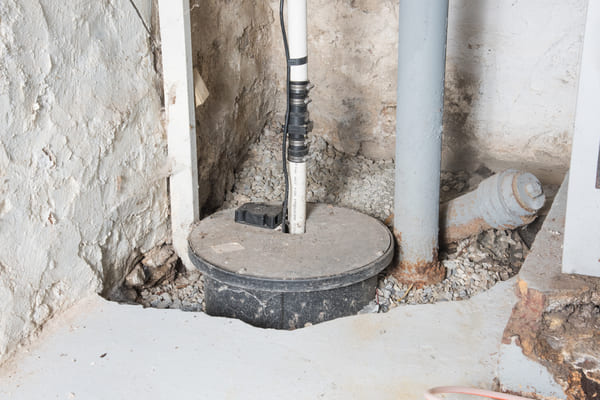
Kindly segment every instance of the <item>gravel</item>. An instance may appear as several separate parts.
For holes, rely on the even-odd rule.
[[[340,152],[319,137],[309,136],[309,151],[307,173],[307,201],[333,204],[354,209],[384,221],[392,214],[394,189],[394,164],[392,160],[375,161],[359,155],[351,156]],[[250,147],[247,158],[237,173],[233,190],[227,194],[223,208],[233,208],[250,201],[282,201],[284,186],[281,157],[281,136],[270,129],[266,129],[259,142]],[[468,187],[470,175],[464,171],[454,172],[443,171],[441,175],[441,201],[452,199]]]
[[[184,311],[192,311],[194,312],[203,311],[203,283],[200,271],[193,271],[191,272],[183,271],[178,273],[175,279],[150,288],[140,290],[135,301],[145,307],[151,307],[165,309],[180,309]]]
[[[528,250],[517,231],[490,230],[473,237],[451,244],[448,249],[440,249],[440,260],[447,269],[447,278],[438,284],[421,288],[401,284],[384,271],[380,276],[376,297],[361,313],[386,312],[395,307],[405,304],[418,304],[467,299],[518,273]],[[392,160],[374,161],[361,156],[350,156],[336,150],[319,137],[309,136],[310,154],[308,158],[307,201],[333,204],[354,209],[379,219],[389,225],[392,220],[394,181],[394,165]],[[203,292],[201,274],[197,271],[187,272],[178,264],[173,264],[172,249],[165,250],[164,245],[158,249],[153,249],[153,255],[147,255],[126,280],[124,289],[132,300],[147,307],[168,308],[177,308],[189,311],[198,311],[202,310]],[[284,191],[281,161],[281,135],[274,130],[267,128],[258,142],[251,146],[247,157],[237,172],[233,190],[227,193],[223,208],[232,208],[251,201],[256,202],[281,201]],[[442,201],[449,200],[470,189],[492,173],[487,168],[482,167],[472,173],[443,171],[441,175],[440,196]],[[158,269],[166,273],[163,280],[151,272]],[[166,268],[157,261],[157,257],[172,265]],[[150,277],[154,281],[152,285],[147,284]]]
[[[402,304],[417,304],[434,303],[442,301],[463,300],[467,299],[490,288],[498,282],[507,280],[518,273],[526,255],[527,248],[516,231],[490,230],[482,233],[475,237],[466,239],[454,244],[448,249],[440,253],[440,260],[447,270],[446,279],[435,285],[417,288],[411,285],[400,284],[392,275],[381,274],[376,291],[376,298],[361,312],[386,312],[390,309]]]

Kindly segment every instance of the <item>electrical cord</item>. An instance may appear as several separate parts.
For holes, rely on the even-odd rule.
[[[442,400],[438,397],[434,395],[437,394],[450,393],[457,394],[464,394],[485,397],[498,400],[531,400],[531,399],[519,396],[502,393],[486,390],[457,386],[448,386],[446,387],[439,387],[433,388],[425,392],[424,396],[426,400]]]
[[[148,34],[152,47],[152,51],[160,47],[156,42],[148,25],[145,21],[139,9],[133,0],[129,0],[129,2],[133,8],[142,24],[144,28]]]
[[[284,0],[280,0],[280,8],[279,12],[281,29],[286,57],[286,108],[285,121],[283,131],[282,154],[283,166],[283,170],[285,186],[282,215],[282,230],[285,234],[287,231],[287,214],[289,190],[289,179],[287,167],[287,139],[289,124],[290,102],[290,63],[289,48],[284,20]]]

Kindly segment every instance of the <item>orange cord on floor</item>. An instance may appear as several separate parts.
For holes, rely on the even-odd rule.
[[[447,386],[443,387],[439,387],[433,388],[425,392],[424,396],[426,400],[443,400],[438,397],[434,396],[437,394],[449,393],[462,394],[472,395],[477,396],[500,400],[532,400],[532,399],[519,396],[486,390],[457,386]]]

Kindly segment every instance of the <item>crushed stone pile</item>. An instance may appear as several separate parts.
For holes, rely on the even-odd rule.
[[[393,276],[384,274],[380,277],[375,298],[362,312],[385,312],[401,304],[416,304],[435,303],[440,301],[463,300],[467,299],[490,288],[499,281],[504,281],[517,274],[525,259],[527,248],[516,231],[488,230],[475,237],[465,239],[457,243],[453,243],[451,247],[440,254],[441,263],[447,268],[446,279],[437,284],[420,288],[409,285],[400,284]]]
[[[383,160],[375,161],[359,155],[353,156],[340,152],[320,137],[310,136],[307,172],[307,201],[325,203],[354,209],[384,221],[390,216],[393,210],[394,182],[394,164],[392,160]],[[233,190],[228,193],[223,208],[234,208],[247,202],[282,201],[284,189],[281,149],[281,135],[270,129],[265,130],[259,141],[250,148],[246,159],[237,173]],[[441,202],[455,197],[469,186],[469,174],[464,171],[455,172],[443,171],[441,177]]]

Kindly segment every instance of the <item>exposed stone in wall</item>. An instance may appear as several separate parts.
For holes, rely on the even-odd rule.
[[[248,144],[257,139],[266,123],[273,115],[275,108],[276,85],[271,60],[271,50],[274,45],[272,31],[276,21],[269,4],[263,1],[227,1],[215,0],[205,1],[193,0],[191,4],[192,35],[194,54],[194,62],[207,86],[210,95],[204,104],[196,109],[200,205],[208,212],[223,204],[226,192],[232,187],[234,180],[233,172],[246,155]]]
[[[315,120],[316,132],[322,135],[339,150],[352,154],[359,152],[372,159],[392,159],[394,152],[396,97],[398,8],[397,1],[387,0],[316,0],[309,3],[309,76],[316,86],[310,96],[315,99],[311,106],[311,115]]]
[[[444,163],[450,167],[455,167],[459,165],[464,168],[468,168],[464,164],[477,159],[480,154],[481,149],[478,150],[478,127],[473,118],[480,97],[478,80],[471,74],[449,66],[446,71],[444,101],[444,123],[443,148]]]
[[[167,235],[168,218],[166,142],[161,124],[160,98],[155,88],[156,76],[146,34],[129,2],[80,0],[57,2],[41,0],[1,0],[0,5],[0,305],[0,362],[49,318],[88,294],[109,289],[127,273],[128,264],[138,251],[147,250]],[[148,6],[150,1],[135,1],[140,6]]]

